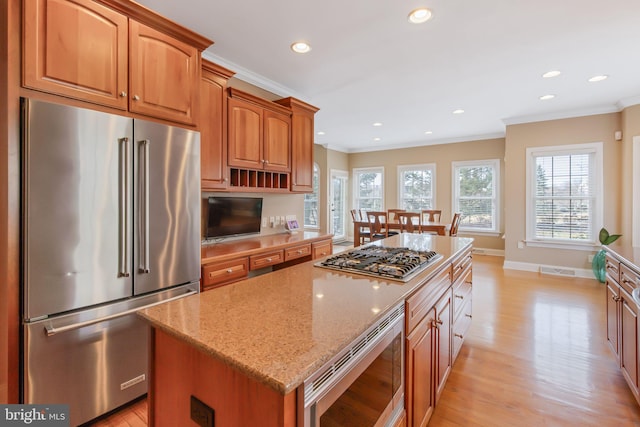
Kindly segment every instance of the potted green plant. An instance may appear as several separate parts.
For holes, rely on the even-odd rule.
[[[604,283],[606,274],[605,259],[606,253],[604,249],[600,249],[594,256],[592,262],[592,269],[595,276],[599,282]],[[623,235],[617,234],[611,235],[603,226],[599,233],[599,240],[602,246],[609,245],[615,241]]]

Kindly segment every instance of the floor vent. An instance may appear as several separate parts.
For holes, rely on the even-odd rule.
[[[577,272],[573,269],[554,267],[544,266],[540,266],[539,272],[543,274],[559,275],[564,276],[570,276],[575,277]]]
[[[482,255],[486,253],[487,252],[483,249],[475,248],[472,249],[473,254],[477,254]]]

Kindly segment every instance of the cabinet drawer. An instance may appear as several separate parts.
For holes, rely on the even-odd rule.
[[[471,268],[468,268],[464,276],[454,285],[453,294],[454,320],[458,317],[467,301],[471,299],[472,295]]]
[[[273,265],[283,262],[284,258],[283,251],[279,250],[280,251],[275,251],[258,255],[250,256],[249,260],[249,264],[250,270],[254,270]]]
[[[470,297],[465,303],[461,310],[461,315],[455,320],[453,328],[453,359],[455,360],[459,352],[464,341],[464,339],[471,325],[472,317],[472,301]]]
[[[446,268],[439,273],[419,289],[410,297],[406,301],[405,311],[406,327],[407,334],[411,332],[431,309],[446,290],[449,289],[451,283],[450,276],[450,269]]]
[[[332,242],[330,239],[329,241],[312,243],[312,258],[315,259],[324,257],[332,254]]]
[[[452,282],[456,282],[461,276],[464,271],[471,266],[472,260],[472,254],[471,249],[466,250],[461,256],[453,261],[451,269],[452,271]]]
[[[619,283],[623,289],[625,289],[630,295],[636,287],[640,287],[640,274],[629,268],[624,264],[619,264],[620,267],[619,272]]]
[[[311,244],[307,244],[301,245],[285,249],[285,261],[287,261],[307,256],[311,255]]]
[[[232,260],[203,266],[202,283],[203,289],[233,282],[247,277],[248,273],[248,258],[245,257]]]
[[[620,282],[620,263],[613,257],[607,252],[605,259],[605,263],[606,273],[614,280],[618,283]]]

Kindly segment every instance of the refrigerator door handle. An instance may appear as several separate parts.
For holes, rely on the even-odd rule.
[[[139,249],[139,273],[149,273],[149,193],[149,139],[139,141],[139,182],[140,188],[139,195],[140,199],[139,220],[139,231],[141,234],[139,241],[140,248]]]
[[[94,319],[89,320],[68,325],[57,328],[51,325],[50,324],[44,327],[45,333],[48,336],[52,336],[59,333],[71,331],[95,324],[125,316],[136,312],[140,310],[148,308],[171,301],[186,297],[198,293],[198,290],[191,290],[183,294],[149,304],[113,314]]]
[[[128,225],[129,217],[128,212],[130,211],[129,202],[130,198],[129,193],[130,182],[129,173],[129,139],[125,137],[118,139],[119,147],[119,207],[118,212],[119,218],[118,222],[119,226],[119,256],[118,277],[130,277],[128,249]]]

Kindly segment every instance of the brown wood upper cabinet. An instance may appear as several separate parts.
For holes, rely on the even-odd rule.
[[[227,96],[226,91],[228,79],[233,76],[234,72],[202,59],[202,72],[200,96],[200,122],[201,144],[201,173],[202,189],[206,191],[219,190],[224,190],[228,188],[229,184],[227,162]]]
[[[291,172],[291,192],[313,192],[313,175],[314,115],[319,109],[309,104],[303,102],[294,98],[289,97],[275,102],[291,109],[292,115],[292,137],[291,155],[292,159]]]
[[[289,172],[291,168],[290,152],[291,138],[291,112],[286,108],[233,88],[229,88],[228,111],[228,165],[242,168],[259,169],[281,172]]]
[[[23,86],[30,88],[73,98],[117,109],[190,125],[195,125],[200,73],[200,51],[211,45],[211,41],[175,24],[133,2],[123,2],[119,0],[102,0],[98,2],[90,0],[35,0],[23,2]]]

